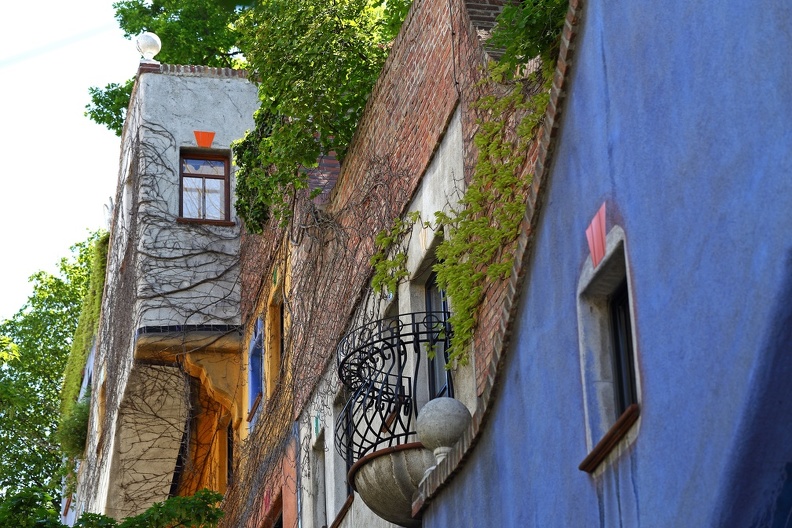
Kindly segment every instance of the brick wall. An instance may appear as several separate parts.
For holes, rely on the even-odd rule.
[[[461,105],[463,136],[465,177],[469,182],[477,156],[473,141],[480,115],[470,105],[480,97],[483,88],[477,86],[487,59],[477,30],[490,26],[503,1],[415,0],[372,94],[348,152],[338,180],[327,201],[326,211],[350,235],[345,245],[334,249],[350,257],[334,270],[322,270],[322,274],[331,273],[337,278],[328,282],[344,281],[344,287],[334,291],[332,295],[342,295],[344,299],[328,299],[325,304],[342,318],[323,328],[336,339],[342,335],[358,300],[370,277],[369,257],[374,253],[373,239],[378,231],[390,225],[391,219],[403,212],[419,183],[443,135],[456,106]],[[271,275],[272,257],[281,242],[274,228],[268,235],[243,237],[243,320],[249,322],[261,307],[255,300],[268,289],[262,287],[262,278]],[[505,283],[488,290],[480,313],[474,348],[478,394],[482,393],[492,352],[492,341],[501,323]],[[400,177],[388,182],[390,197],[379,193],[380,201],[371,196],[372,180],[382,176],[371,169],[374,158],[387,158]],[[304,248],[292,247],[293,273],[300,274],[300,260],[306,257]],[[333,352],[333,342],[320,353],[329,359]],[[535,144],[529,157],[535,161],[537,152]],[[533,163],[525,164],[524,178]],[[325,261],[334,261],[334,255],[325,255]],[[327,294],[315,290],[315,296]]]
[[[242,245],[242,313],[249,335],[252,322],[266,307],[276,269],[283,271],[282,260],[288,260],[291,294],[288,302],[290,317],[287,351],[293,400],[274,399],[264,411],[268,414],[288,413],[293,419],[298,416],[335,351],[336,344],[346,331],[371,277],[370,257],[374,252],[374,236],[392,223],[392,219],[404,212],[422,178],[457,106],[460,108],[464,149],[464,176],[469,182],[477,156],[473,143],[479,115],[472,105],[479,97],[482,89],[477,84],[488,59],[467,9],[478,6],[479,19],[499,2],[466,2],[462,0],[415,0],[372,94],[334,186],[321,212],[304,196],[298,198],[292,224],[284,230],[271,224],[262,236],[244,235]],[[487,291],[474,346],[479,395],[484,390],[493,341],[503,323],[503,299],[508,295],[506,282]],[[250,491],[243,474],[226,500],[233,502],[235,493],[246,494]],[[227,519],[232,524],[235,514]],[[279,401],[280,409],[272,408]]]

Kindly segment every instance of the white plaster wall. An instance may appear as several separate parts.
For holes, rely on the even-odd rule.
[[[304,527],[318,527],[317,510],[324,511],[327,527],[333,522],[347,499],[346,477],[347,473],[346,464],[336,449],[334,436],[335,432],[335,411],[340,411],[338,400],[340,382],[336,378],[335,362],[330,362],[316,391],[300,416],[300,445],[304,447],[301,453],[301,510],[299,514]],[[341,526],[350,527],[388,528],[396,526],[375,515],[356,494],[353,504],[344,517]],[[320,436],[324,436],[324,468],[313,467],[309,469],[304,466],[314,461],[308,453],[308,449],[313,450],[321,446]],[[324,480],[324,489],[317,489],[317,483]],[[317,471],[324,472],[320,480],[316,475]]]
[[[115,470],[110,478],[106,513],[114,518],[121,519],[142,512],[154,503],[164,501],[168,496],[189,410],[189,388],[186,375],[177,367],[157,366],[138,366],[133,372],[119,412],[114,460]]]
[[[135,348],[134,331],[143,325],[238,324],[238,276],[237,272],[239,227],[207,227],[197,230],[175,223],[178,212],[178,167],[180,147],[196,147],[193,130],[211,130],[216,132],[213,148],[228,152],[232,141],[240,138],[253,126],[252,115],[258,105],[255,86],[241,78],[146,73],[140,76],[129,111],[121,149],[118,183],[102,310],[94,375],[94,395],[104,387],[108,404],[102,421],[107,425],[100,431],[96,397],[92,403],[92,422],[86,450],[86,461],[81,465],[75,507],[77,516],[84,511],[100,513],[123,510],[116,493],[107,490],[125,486],[117,455],[128,442],[128,432],[119,431],[119,404],[127,395]],[[157,289],[159,294],[187,280],[193,285],[189,292],[166,295],[168,303],[144,298]],[[203,269],[207,257],[190,257],[191,247],[210,252],[219,266]],[[178,265],[168,268],[159,268],[156,261],[169,259]],[[178,242],[165,247],[158,243],[164,236]],[[177,459],[169,440],[168,454],[159,458]],[[133,284],[131,294],[124,284]],[[237,220],[232,208],[231,219]],[[191,318],[193,312],[201,315]]]
[[[230,218],[235,226],[217,226],[180,224],[175,221],[179,212],[179,157],[182,148],[197,148],[193,131],[204,130],[216,132],[212,148],[206,151],[230,155],[230,145],[253,126],[252,114],[258,106],[257,89],[251,82],[237,78],[221,78],[166,74],[145,74],[140,79],[141,117],[143,125],[140,138],[145,156],[140,163],[141,180],[139,188],[141,195],[138,248],[143,269],[138,286],[140,326],[212,324],[239,324],[238,258],[240,226],[233,207],[235,187],[232,168]],[[162,259],[151,258],[152,254]]]
[[[423,221],[434,223],[435,213],[441,211],[447,212],[452,208],[456,208],[465,190],[463,175],[463,142],[460,107],[456,108],[446,132],[408,208],[408,212],[420,212]],[[425,311],[425,300],[424,287],[434,260],[434,248],[439,241],[435,229],[425,227],[419,223],[414,226],[407,254],[407,269],[410,279],[399,286],[398,295],[399,313],[405,313]],[[475,373],[472,360],[467,366],[455,365],[453,371],[455,397],[467,406],[471,413],[475,413],[476,401]],[[427,394],[418,394],[419,408],[428,400]],[[419,383],[419,388],[427,388],[427,383]],[[414,365],[410,364],[408,368],[412,370]],[[421,370],[426,376],[426,368]],[[453,304],[449,307],[453,312]]]

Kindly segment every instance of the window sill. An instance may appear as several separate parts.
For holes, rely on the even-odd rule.
[[[340,527],[354,500],[354,493],[351,493],[347,498],[344,504],[337,515],[333,522],[330,526],[330,528],[338,528]]]
[[[176,223],[183,224],[201,224],[206,225],[225,226],[229,227],[237,225],[235,222],[226,220],[214,220],[202,219],[186,218],[180,217],[176,219]]]
[[[637,420],[640,414],[640,408],[638,404],[632,404],[627,408],[603,437],[581,463],[579,469],[588,473],[593,473],[597,468],[625,436],[632,426]]]
[[[253,403],[247,416],[247,422],[251,422],[255,416],[262,399],[262,394],[263,393],[259,392]]]

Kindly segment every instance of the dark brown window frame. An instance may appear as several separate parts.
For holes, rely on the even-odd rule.
[[[179,164],[179,210],[177,223],[186,224],[205,224],[223,226],[232,226],[236,224],[230,218],[231,203],[230,199],[231,187],[230,183],[231,169],[230,154],[225,152],[185,149],[180,151]],[[224,198],[224,219],[212,219],[188,217],[184,216],[184,177],[201,177],[204,179],[223,180]],[[183,172],[184,163],[184,158],[189,159],[222,161],[225,167],[224,174],[222,178],[205,175],[190,175]]]
[[[627,434],[640,415],[640,408],[637,403],[633,403],[626,409],[592,450],[579,465],[579,469],[588,473],[593,473],[611,452]]]

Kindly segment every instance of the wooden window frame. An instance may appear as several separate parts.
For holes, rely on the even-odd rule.
[[[204,224],[224,226],[232,226],[236,224],[231,220],[231,207],[230,195],[231,191],[230,178],[231,166],[230,157],[227,153],[217,152],[208,152],[189,150],[182,150],[180,153],[179,164],[179,209],[177,223],[190,224]],[[198,178],[216,180],[223,180],[224,197],[223,195],[224,219],[214,219],[187,217],[184,216],[184,177]],[[214,161],[222,161],[224,164],[224,174],[221,178],[209,175],[184,174],[184,159],[190,159]]]

